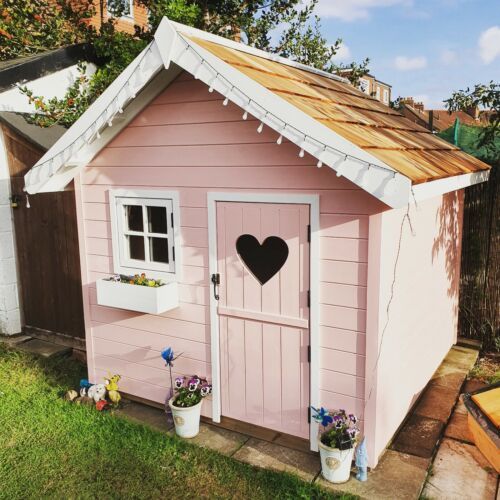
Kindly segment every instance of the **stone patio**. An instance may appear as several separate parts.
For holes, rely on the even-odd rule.
[[[461,347],[453,347],[430,382],[389,449],[382,457],[376,469],[370,472],[368,482],[361,483],[353,477],[347,483],[335,485],[323,479],[320,472],[320,463],[318,454],[310,452],[305,441],[267,429],[254,427],[250,430],[244,423],[227,419],[220,425],[201,421],[199,435],[189,441],[194,444],[208,448],[254,466],[293,473],[305,481],[314,482],[331,491],[351,493],[365,499],[419,499],[436,449],[445,428],[447,433],[468,438],[463,424],[466,420],[465,408],[459,403],[450,419],[454,407],[467,374],[474,364],[477,357],[477,350]],[[139,403],[127,402],[116,414],[173,435],[173,424],[168,422],[163,409],[149,407]],[[445,487],[446,478],[450,471],[445,467],[441,473],[440,464],[447,464],[449,460],[441,458],[451,449],[459,457],[453,463],[461,464],[470,461],[467,454],[459,455],[456,445],[440,449],[435,467],[436,473],[426,487],[426,495],[438,498],[457,498],[443,496],[441,489]],[[496,479],[484,472],[481,477],[487,478],[478,487],[488,495],[496,486]],[[460,498],[491,498],[487,497],[465,497]]]

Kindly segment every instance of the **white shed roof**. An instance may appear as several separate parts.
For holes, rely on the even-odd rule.
[[[372,145],[365,146],[349,129],[349,122],[354,127],[361,124],[355,121],[349,121],[345,130],[329,126],[309,112],[307,108],[280,94],[270,85],[263,84],[263,80],[251,74],[252,64],[260,66],[259,59],[274,67],[275,74],[267,68],[263,71],[276,76],[281,67],[320,82],[313,81],[311,85],[346,95],[346,99],[360,99],[355,89],[347,85],[344,79],[232,41],[172,22],[165,18],[161,23],[151,44],[139,55],[25,176],[26,190],[30,193],[62,190],[92,158],[183,70],[189,73],[242,108],[242,113],[248,113],[296,144],[300,155],[308,153],[318,159],[318,167],[327,166],[359,186],[391,207],[401,207],[408,203],[458,189],[487,180],[489,172],[488,166],[445,143],[424,148],[419,135],[419,148],[412,147],[408,158],[402,155],[403,148],[378,148]],[[229,59],[230,53],[245,53],[250,60],[250,71],[243,63]],[[405,128],[366,123],[374,129],[390,128],[407,132]],[[369,101],[367,110],[375,116],[382,113]],[[415,183],[415,175],[427,175],[427,181]],[[377,142],[379,136],[374,133],[371,140]],[[439,167],[439,162],[448,165],[445,169]],[[419,150],[422,166],[419,165]],[[365,109],[354,104],[354,108]]]

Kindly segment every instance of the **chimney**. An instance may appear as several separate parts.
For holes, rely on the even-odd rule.
[[[424,106],[423,102],[418,102],[414,103],[414,108],[419,111],[422,112],[424,111]]]
[[[429,129],[432,133],[433,131],[434,116],[434,112],[433,110],[429,110],[428,114],[429,118],[428,121]]]
[[[413,97],[404,97],[406,98],[401,98],[400,103],[406,105],[410,107],[414,107],[414,101]]]
[[[474,120],[478,120],[479,118],[480,111],[478,106],[476,105],[477,106],[472,106],[467,108],[466,111],[467,114],[471,116]]]

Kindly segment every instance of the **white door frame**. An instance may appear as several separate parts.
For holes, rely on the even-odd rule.
[[[271,194],[255,193],[207,192],[209,256],[209,275],[217,273],[217,235],[216,202],[238,202],[284,204],[301,204],[310,206],[310,216],[311,236],[309,257],[310,261],[310,316],[309,333],[311,354],[310,367],[310,405],[316,407],[320,406],[319,385],[319,286],[319,264],[320,260],[319,237],[319,195],[307,194],[287,194],[277,193]],[[210,288],[211,365],[212,369],[212,418],[214,422],[220,422],[221,418],[219,328],[217,309],[218,304]],[[318,450],[317,439],[318,425],[311,419],[310,432],[310,448],[314,451]]]

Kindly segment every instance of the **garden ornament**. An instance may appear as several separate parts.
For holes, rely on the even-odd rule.
[[[105,400],[101,400],[97,402],[96,403],[96,408],[98,411],[102,411],[108,408],[109,405],[107,401]]]
[[[108,392],[108,396],[111,402],[116,405],[120,403],[121,397],[120,393],[118,391],[118,383],[122,376],[116,374],[105,380],[105,387]]]
[[[97,403],[98,401],[105,400],[106,392],[106,388],[104,384],[98,384],[91,386],[89,390],[88,391],[88,397],[92,399]]]
[[[78,405],[93,405],[94,403],[93,399],[92,399],[87,396],[82,396],[77,398],[76,398],[74,402]]]
[[[70,390],[66,392],[65,396],[65,400],[73,402],[78,396],[78,393],[74,390]]]
[[[88,391],[93,385],[87,380],[89,379],[81,379],[80,382],[80,396],[83,397],[88,395]]]
[[[356,479],[360,481],[367,481],[367,475],[368,459],[366,447],[366,442],[364,437],[363,439],[357,448],[355,454],[355,462],[357,469]]]

